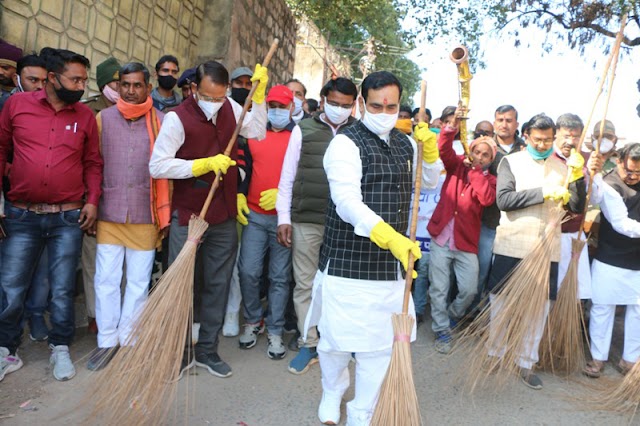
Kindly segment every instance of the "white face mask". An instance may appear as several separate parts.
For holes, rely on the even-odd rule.
[[[367,128],[375,134],[379,136],[385,136],[389,134],[394,127],[398,117],[398,112],[394,114],[390,114],[384,113],[373,114],[366,110],[366,103],[363,110],[364,115],[362,122]]]
[[[300,99],[296,97],[294,97],[294,108],[293,115],[297,115],[296,116],[301,113],[303,104],[303,100]]]
[[[326,97],[324,99],[324,112],[326,117],[331,123],[336,125],[344,123],[348,118],[351,114],[351,108],[344,108],[328,104]]]
[[[215,116],[222,106],[224,102],[216,102],[206,101],[198,99],[198,104],[208,120],[211,120]]]
[[[614,148],[615,144],[613,140],[609,139],[610,138],[603,137],[601,141],[600,150],[600,154],[606,154],[610,152]],[[590,142],[585,141],[582,151],[585,152],[595,151],[598,142],[598,138],[592,138],[592,141]]]

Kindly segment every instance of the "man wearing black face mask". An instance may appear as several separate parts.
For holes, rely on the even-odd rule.
[[[158,81],[158,86],[152,90],[151,95],[153,102],[153,106],[163,112],[181,103],[182,99],[181,94],[174,90],[177,83],[177,79],[179,74],[179,63],[176,57],[171,55],[163,55],[158,61],[155,66],[155,76]]]
[[[4,375],[20,368],[23,364],[16,352],[21,340],[24,303],[33,270],[42,251],[46,250],[49,256],[48,274],[51,288],[50,317],[52,328],[48,338],[52,350],[51,359],[54,377],[58,380],[70,380],[76,373],[70,357],[68,346],[73,339],[75,330],[73,297],[75,292],[75,273],[80,255],[83,232],[94,232],[98,203],[101,193],[103,161],[99,151],[97,125],[91,109],[78,102],[85,91],[90,62],[86,57],[67,50],[46,48],[40,54],[46,60],[47,80],[44,90],[27,93],[17,93],[8,99],[0,117],[0,175],[3,174],[9,151],[14,154],[11,178],[12,186],[5,204],[5,225],[11,237],[3,241],[2,250],[3,267],[0,271],[0,283],[6,295],[5,309],[0,312],[0,381]]]
[[[231,82],[231,98],[241,105],[243,105],[252,87],[251,79],[254,73],[247,67],[240,67],[233,70],[230,76]]]

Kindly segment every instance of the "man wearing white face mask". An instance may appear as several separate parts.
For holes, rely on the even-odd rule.
[[[267,98],[269,122],[264,140],[248,139],[244,152],[246,176],[239,189],[246,197],[239,197],[238,207],[240,211],[248,213],[242,235],[238,268],[245,320],[244,332],[239,339],[239,348],[250,349],[257,343],[257,336],[264,332],[262,305],[260,299],[260,279],[262,275],[266,251],[269,252],[269,271],[268,314],[265,320],[269,342],[267,352],[270,359],[281,360],[287,353],[282,341],[285,319],[285,312],[289,294],[291,267],[291,249],[277,244],[276,234],[277,222],[275,205],[282,166],[286,151],[294,129],[299,137],[299,130],[290,118],[293,107],[293,93],[285,85],[278,85],[270,88]]]
[[[297,326],[303,335],[304,323],[311,300],[311,291],[318,263],[320,247],[322,242],[329,186],[322,164],[323,156],[330,142],[338,132],[352,124],[356,120],[350,115],[357,96],[357,88],[351,80],[340,77],[325,84],[320,93],[324,111],[301,121],[299,125],[300,133],[294,132],[288,146],[280,178],[276,208],[278,215],[278,242],[285,247],[291,247],[292,251],[294,281],[293,300],[298,322]],[[289,371],[294,374],[304,374],[310,366],[318,362],[316,347],[318,342],[317,330],[313,327],[306,332],[306,339],[298,338],[299,354],[289,363]]]
[[[363,82],[359,108],[365,113],[363,119],[342,130],[330,143],[324,156],[323,163],[330,189],[323,240],[319,260],[319,268],[314,281],[311,305],[303,331],[314,325],[318,326],[320,337],[317,349],[321,367],[323,394],[317,414],[322,423],[339,424],[341,399],[350,382],[348,367],[353,353],[356,359],[355,384],[355,398],[347,404],[347,424],[357,426],[369,425],[381,383],[389,365],[394,335],[390,316],[402,310],[404,282],[402,272],[407,266],[410,251],[417,259],[421,257],[420,246],[404,235],[408,227],[411,195],[417,156],[415,141],[394,128],[397,119],[402,86],[394,75],[385,71],[371,73]],[[425,173],[430,184],[436,183],[442,166],[438,165],[434,173]],[[412,302],[408,313],[415,316]],[[415,339],[415,329],[407,339]]]
[[[226,96],[229,79],[229,74],[225,67],[216,61],[209,61],[198,65],[192,89],[194,94],[166,115],[154,146],[149,166],[151,177],[173,179],[172,211],[169,247],[169,264],[174,261],[187,239],[189,218],[193,214],[199,214],[209,191],[210,186],[218,172],[226,173],[215,193],[205,219],[210,225],[201,239],[201,247],[197,254],[197,261],[202,263],[204,280],[201,297],[199,338],[194,351],[186,350],[183,360],[182,371],[195,365],[205,368],[213,375],[226,378],[232,374],[231,369],[218,355],[218,335],[222,327],[228,295],[230,282],[238,244],[238,235],[236,227],[238,188],[238,170],[233,167],[238,156],[235,143],[230,156],[223,154],[236,126],[243,107]],[[265,91],[268,80],[267,69],[257,64],[252,78],[257,89],[253,96],[253,110],[245,116],[239,133],[246,137],[263,138],[266,127]]]
[[[306,95],[307,91],[305,86],[297,79],[291,79],[284,83],[292,92],[294,96],[294,107],[293,111],[292,116],[293,121],[297,124],[303,119],[309,118],[311,116],[305,112],[303,108],[306,99]]]
[[[605,120],[604,128],[602,134],[602,138],[600,144],[600,153],[603,157],[604,161],[603,170],[604,173],[608,172],[616,167],[616,162],[614,157],[616,153],[615,149],[618,138],[617,138],[614,124],[609,120]],[[600,131],[601,123],[600,121],[595,124],[592,135],[590,140],[585,141],[583,152],[588,152],[595,151],[597,143],[600,138]]]

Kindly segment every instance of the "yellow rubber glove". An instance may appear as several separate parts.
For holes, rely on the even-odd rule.
[[[242,225],[248,225],[248,220],[246,216],[250,213],[247,202],[246,196],[242,193],[237,193],[237,221]]]
[[[259,206],[263,209],[267,211],[275,209],[275,207],[278,191],[277,187],[260,192],[260,196]]]
[[[418,242],[413,242],[408,238],[400,233],[396,232],[392,227],[383,221],[379,221],[373,228],[370,235],[370,240],[383,249],[388,249],[401,263],[406,272],[407,271],[409,254],[411,252],[416,260],[421,258],[421,252]],[[414,269],[412,277],[417,279],[417,273]]]
[[[195,177],[198,177],[210,172],[214,172],[217,174],[219,170],[224,174],[226,174],[229,167],[236,165],[236,162],[229,157],[223,154],[219,154],[215,156],[197,159],[194,160],[192,166],[192,172]]]
[[[266,90],[269,78],[268,77],[268,70],[266,67],[262,67],[260,64],[256,64],[255,70],[251,79],[252,82],[258,82],[256,89],[252,97],[252,101],[257,104],[261,104],[265,101]]]
[[[414,129],[414,139],[418,142],[423,142],[423,161],[424,161],[430,164],[438,160],[439,154],[437,143],[437,135],[429,129],[428,123],[421,122],[416,125]]]
[[[556,201],[561,201],[565,204],[569,203],[570,198],[570,194],[567,188],[560,186],[556,186],[552,187],[543,187],[543,198]]]
[[[584,176],[583,168],[585,163],[584,158],[581,154],[577,152],[575,148],[571,150],[570,158],[569,156],[566,163],[571,169],[570,183],[578,180]]]

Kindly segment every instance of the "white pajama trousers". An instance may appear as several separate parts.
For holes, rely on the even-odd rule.
[[[360,352],[355,354],[356,361],[355,376],[355,398],[347,403],[347,426],[369,426],[378,396],[379,390],[386,374],[391,358],[392,349],[390,348],[382,351],[370,352]],[[340,400],[350,384],[350,374],[348,368],[352,356],[351,352],[326,352],[318,349],[321,372],[323,392]]]
[[[99,347],[104,348],[127,344],[132,325],[147,298],[149,286],[155,254],[155,250],[143,251],[130,249],[119,245],[97,244],[96,263],[95,287],[96,299],[96,319],[99,332],[97,338]],[[125,257],[126,259],[126,283],[123,299],[121,293],[121,284]]]
[[[591,352],[593,359],[600,361],[608,361],[613,329],[614,325],[616,305],[602,304],[593,303],[590,311],[589,330],[591,341]],[[640,305],[631,304],[626,306],[626,311],[624,327],[624,349],[622,358],[629,363],[635,363],[640,357]]]
[[[240,243],[238,247],[236,259],[234,266],[230,283],[230,287],[228,296],[228,300],[226,309],[226,313],[237,313],[240,311],[240,307],[242,299],[242,297],[239,280],[238,261],[240,254]]]
[[[530,369],[539,361],[539,345],[543,335],[545,325],[549,311],[550,303],[548,300],[545,305],[543,316],[536,323],[531,325],[528,334],[526,345],[519,357],[518,364],[521,368]],[[490,298],[491,319],[490,326],[490,339],[489,343],[501,341],[504,330],[499,330],[495,324],[494,319],[500,312],[502,308],[502,302],[491,293]],[[504,355],[505,347],[492,347],[489,349],[489,355],[499,357]]]

